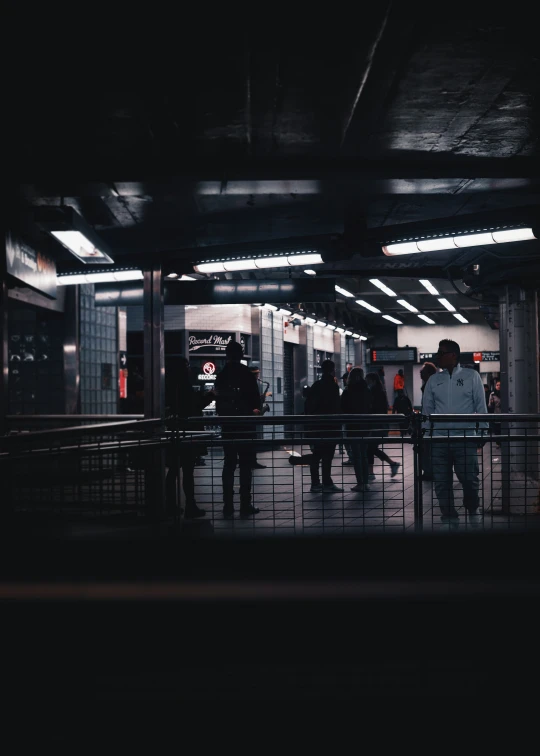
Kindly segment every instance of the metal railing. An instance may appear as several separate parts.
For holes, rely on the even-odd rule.
[[[146,513],[160,508],[179,519],[201,514],[192,505],[205,511],[204,520],[217,535],[313,534],[424,531],[534,527],[540,521],[539,481],[540,415],[422,415],[302,416],[277,417],[201,417],[175,421],[141,420],[106,423],[21,433],[0,439],[0,466],[3,483],[3,501],[9,500],[12,511],[82,511],[97,514],[124,512]],[[467,429],[456,427],[456,421],[472,426]],[[264,440],[257,431],[266,430]],[[249,506],[260,510],[252,515]]]

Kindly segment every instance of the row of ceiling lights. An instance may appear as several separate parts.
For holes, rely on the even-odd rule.
[[[316,325],[322,328],[327,328],[355,339],[359,339],[363,341],[367,340],[366,336],[353,332],[342,327],[337,326],[326,321],[318,320],[319,319],[306,315],[303,311],[296,312],[270,304],[261,305],[261,306],[292,319],[297,319],[311,325]]]
[[[396,301],[409,311],[414,313],[425,322],[432,325],[436,322],[424,314],[419,312],[419,310],[404,299],[397,299]],[[445,298],[438,298],[438,301],[448,310],[453,313],[454,317],[462,323],[470,322],[462,315],[456,312],[456,308]],[[396,293],[378,279],[370,279],[370,282],[376,286],[390,297],[398,297]],[[374,313],[381,314],[381,310],[375,307],[364,300],[356,299],[356,303]],[[423,279],[418,281],[432,294],[438,296],[440,292],[427,280]],[[335,288],[337,292],[346,297],[354,298],[354,294],[341,287],[336,285]],[[403,325],[402,321],[389,315],[382,315],[382,317],[398,325]]]

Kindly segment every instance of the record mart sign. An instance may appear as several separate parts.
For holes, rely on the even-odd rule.
[[[215,332],[189,332],[188,341],[188,352],[191,354],[197,353],[206,355],[211,354],[217,354],[224,353],[227,346],[230,342],[235,340],[235,334],[231,333]]]

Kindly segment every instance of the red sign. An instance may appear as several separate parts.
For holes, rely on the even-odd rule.
[[[128,371],[125,367],[119,370],[119,399],[127,399],[127,381]]]
[[[482,356],[483,356],[481,352],[476,352],[474,353],[473,354],[473,360],[475,363],[483,361],[482,360]]]
[[[216,372],[216,367],[214,363],[212,362],[205,362],[202,367],[203,373],[206,375],[212,375]]]

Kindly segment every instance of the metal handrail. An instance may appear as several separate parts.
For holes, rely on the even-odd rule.
[[[472,420],[470,421],[484,422],[489,421],[498,423],[501,422],[533,422],[540,421],[540,414],[517,414],[505,413],[495,414],[491,413],[485,414],[475,413],[461,414],[456,413],[452,414],[432,414],[422,416],[427,420],[435,422],[454,422]]]
[[[104,422],[119,420],[120,417],[124,420],[144,420],[144,414],[57,414],[43,415],[39,415],[6,415],[5,420],[11,423],[41,422],[56,421],[79,421],[98,420]]]
[[[58,428],[35,431],[31,431],[13,436],[5,436],[0,439],[0,444],[11,443],[20,443],[42,438],[62,436],[82,436],[95,435],[103,432],[137,430],[144,431],[163,425],[163,419],[149,419],[147,420],[127,421],[123,422],[103,423],[86,426],[72,426],[64,428]]]
[[[325,423],[330,424],[344,424],[354,422],[381,420],[385,419],[389,424],[402,422],[410,417],[402,414],[360,414],[356,415],[348,414],[343,414],[327,415],[311,415],[255,416],[217,416],[207,417],[195,416],[178,420],[178,424],[199,422],[205,425],[223,425],[227,423],[246,425],[283,425],[300,424],[309,425]]]

